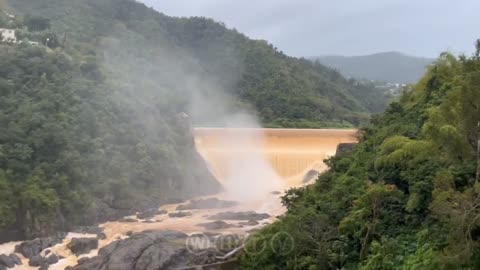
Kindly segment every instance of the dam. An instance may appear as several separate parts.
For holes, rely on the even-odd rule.
[[[252,161],[257,163],[259,159],[266,161],[268,166],[272,168],[274,173],[285,183],[284,188],[299,186],[306,180],[311,172],[323,172],[326,168],[323,160],[335,154],[337,146],[342,143],[353,143],[357,142],[355,135],[358,130],[352,129],[279,129],[233,128],[195,128],[193,132],[197,150],[205,160],[214,176],[223,184],[227,184],[231,175],[239,171],[231,168],[246,167],[238,170],[253,169],[260,169],[249,165]]]

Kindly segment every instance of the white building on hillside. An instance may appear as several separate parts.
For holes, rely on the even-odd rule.
[[[0,28],[0,37],[1,35],[0,41],[3,42],[15,43],[17,42],[16,33],[15,35],[15,30],[11,29]]]

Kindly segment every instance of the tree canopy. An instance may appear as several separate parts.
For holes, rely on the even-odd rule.
[[[329,159],[330,170],[320,176],[312,186],[288,191],[282,200],[289,210],[280,220],[260,231],[254,238],[269,239],[280,232],[293,236],[295,247],[290,254],[279,254],[269,245],[263,253],[246,253],[242,259],[243,269],[395,269],[478,269],[480,265],[480,185],[478,176],[480,172],[480,46],[477,41],[477,52],[472,56],[455,57],[449,53],[442,54],[428,70],[422,79],[409,91],[404,93],[398,102],[392,103],[384,114],[373,117],[371,125],[360,131],[361,141],[350,153]],[[247,250],[256,242],[251,240],[247,245]]]

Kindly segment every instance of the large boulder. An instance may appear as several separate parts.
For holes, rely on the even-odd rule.
[[[43,266],[48,265],[48,262],[46,258],[41,256],[42,255],[34,255],[36,256],[32,256],[29,260],[29,266],[35,267],[39,267]]]
[[[224,212],[208,217],[208,219],[213,220],[247,220],[247,221],[251,220],[255,220],[257,221],[266,219],[270,217],[270,215],[266,213],[257,213],[252,211],[249,211],[245,212]]]
[[[67,246],[75,255],[88,254],[91,250],[99,248],[98,247],[98,239],[96,238],[73,238],[69,244]]]
[[[14,259],[9,256],[3,254],[1,255],[0,256],[0,266],[4,266],[9,268],[13,268],[16,264]]]
[[[67,233],[58,233],[53,236],[43,238],[39,238],[29,241],[22,242],[21,244],[15,246],[15,253],[21,254],[25,257],[30,259],[34,256],[38,255],[45,249],[53,246],[57,244],[62,242],[67,235]]]
[[[105,270],[109,269],[122,270],[174,269],[188,266],[190,261],[193,261],[194,253],[189,252],[186,247],[185,242],[188,236],[183,233],[172,231],[161,231],[159,232],[146,232],[133,234],[130,238],[116,241],[104,247],[99,250],[98,256],[88,259],[82,260],[80,264],[70,269],[73,270]]]
[[[16,265],[21,265],[23,264],[21,260],[17,255],[12,253],[12,254],[9,255],[9,257],[13,262]]]

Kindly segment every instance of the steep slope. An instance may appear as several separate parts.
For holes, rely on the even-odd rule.
[[[407,55],[397,52],[386,52],[369,55],[345,57],[346,56],[331,56],[315,57],[314,59],[325,65],[339,70],[343,75],[359,79],[364,79],[394,83],[413,83],[419,80],[426,70],[427,66],[432,63],[434,59],[416,57]]]
[[[65,47],[72,49],[73,41],[84,43],[86,48],[76,48],[88,53],[88,49],[95,51],[99,60],[125,84],[128,77],[128,83],[159,91],[181,93],[177,99],[178,107],[183,107],[190,102],[192,93],[204,95],[221,93],[229,111],[241,108],[257,112],[264,124],[271,126],[334,126],[357,125],[366,121],[370,112],[379,110],[371,103],[384,105],[386,99],[379,91],[371,97],[376,99],[368,103],[357,98],[358,93],[375,91],[343,77],[333,70],[306,60],[288,57],[266,42],[259,40],[252,40],[241,34],[209,19],[201,18],[175,18],[166,16],[135,2],[127,0],[71,1],[47,0],[34,1],[21,0],[10,3],[16,10],[23,13],[33,13],[50,19],[53,31],[62,39],[67,32]],[[181,109],[185,111],[193,111],[194,122],[200,125],[226,122],[211,116],[219,115],[217,110],[205,112],[197,107],[215,107],[200,105]]]
[[[108,79],[109,75],[101,70],[92,54],[83,54],[79,51],[56,49],[24,43],[20,44],[0,44],[0,242],[20,238],[28,238],[45,235],[77,225],[100,222],[173,200],[217,192],[220,187],[196,152],[189,129],[188,119],[169,111],[164,107],[158,108],[144,97],[130,98],[131,92],[121,91]],[[25,31],[30,36],[34,37],[36,33]]]
[[[372,119],[372,125],[361,132],[361,141],[351,152],[329,160],[330,171],[320,176],[315,184],[309,187],[290,190],[282,199],[289,212],[277,222],[261,231],[247,246],[247,250],[258,247],[265,247],[262,252],[247,252],[243,259],[243,269],[358,269],[366,270],[422,269],[479,269],[480,242],[479,233],[480,198],[479,191],[480,169],[480,43],[479,39],[476,54],[470,57],[457,57],[444,53],[412,89],[404,93],[399,102],[392,103],[385,113]]]

